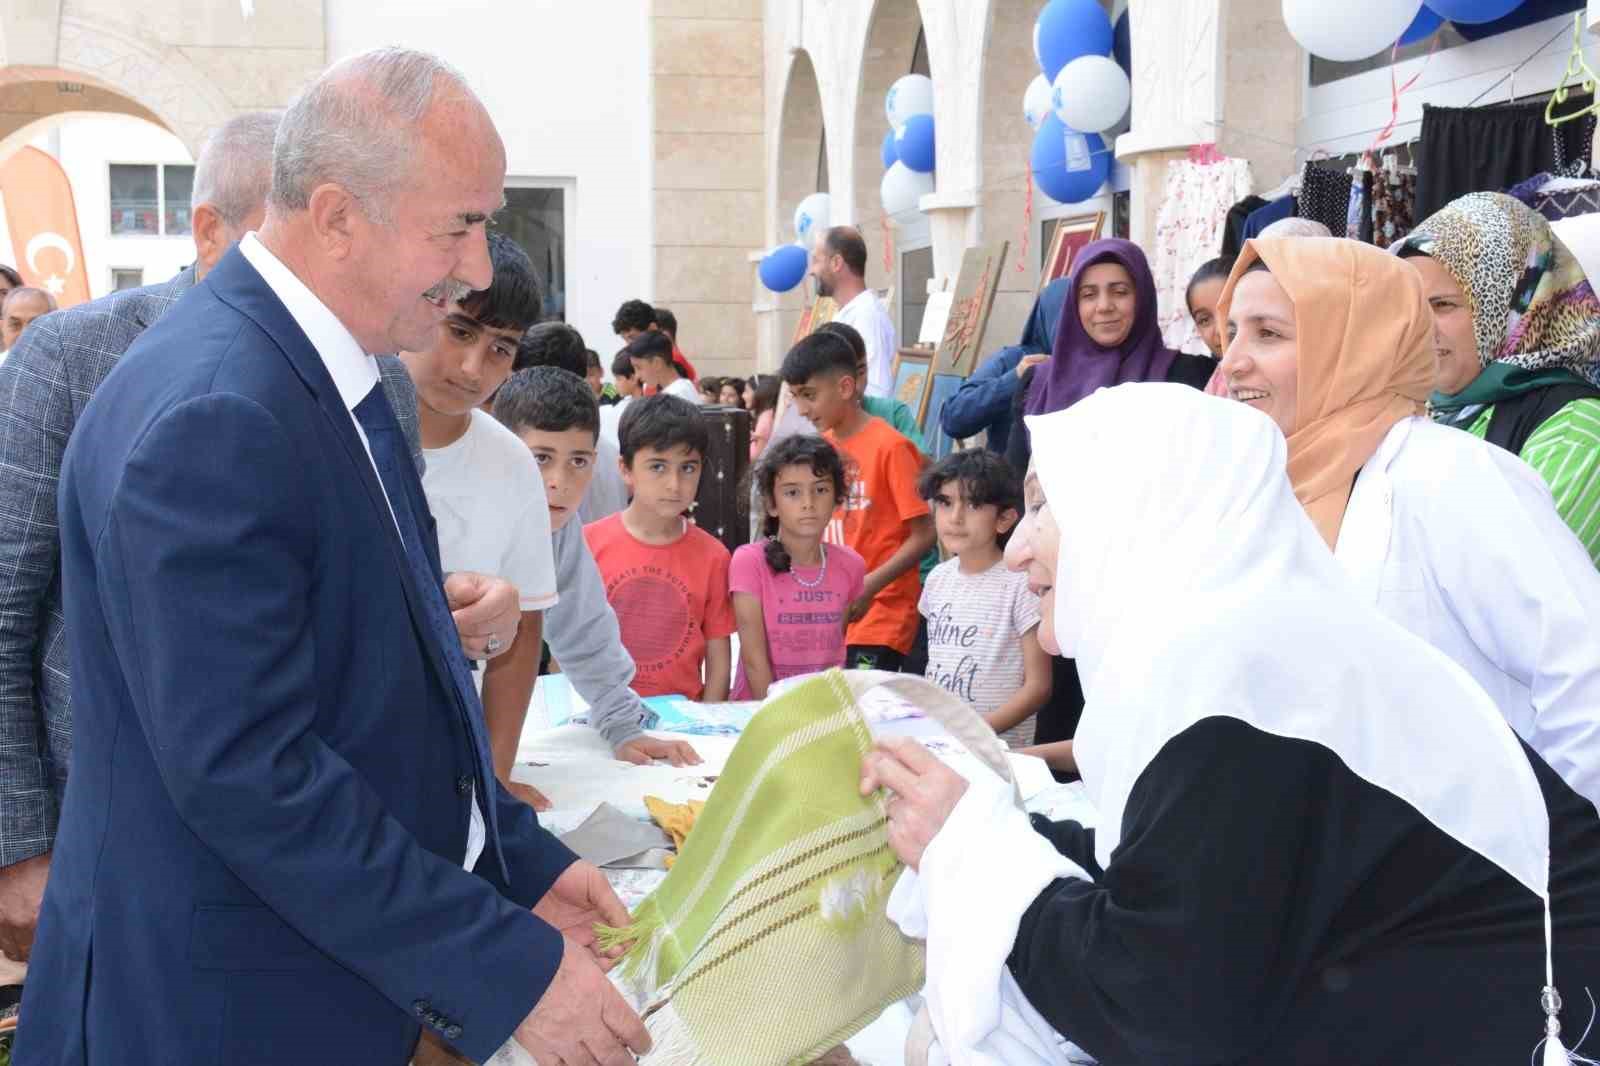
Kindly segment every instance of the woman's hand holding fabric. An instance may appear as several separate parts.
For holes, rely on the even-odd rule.
[[[861,789],[863,796],[883,787],[893,794],[888,802],[888,840],[896,855],[911,869],[919,868],[925,850],[944,825],[967,789],[967,782],[961,775],[941,762],[919,743],[909,738],[885,738],[863,759]]]

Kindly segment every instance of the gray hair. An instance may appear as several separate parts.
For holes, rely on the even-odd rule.
[[[0,314],[14,300],[37,297],[43,300],[50,311],[56,311],[59,305],[55,297],[45,289],[28,286],[20,286],[10,290],[0,302]]]
[[[334,65],[300,94],[290,106],[278,128],[273,155],[271,204],[291,210],[307,209],[311,192],[321,184],[337,183],[358,200],[369,217],[378,222],[388,222],[387,196],[411,169],[419,144],[417,126],[443,84],[471,94],[462,76],[436,56],[414,50],[388,46],[354,56]]]
[[[191,209],[207,203],[215,209],[229,228],[238,230],[247,218],[265,203],[271,184],[274,141],[281,116],[278,112],[259,111],[242,114],[228,121],[207,140],[196,163],[191,199]]]
[[[1328,226],[1320,222],[1302,217],[1291,217],[1276,221],[1263,228],[1259,236],[1265,238],[1310,237],[1329,237],[1333,236]]]

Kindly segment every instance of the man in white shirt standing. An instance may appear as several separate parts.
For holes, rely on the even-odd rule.
[[[897,333],[890,315],[864,280],[867,258],[866,245],[858,230],[849,226],[836,226],[819,235],[812,251],[810,269],[819,297],[832,297],[840,307],[833,320],[852,326],[862,337],[866,345],[868,371],[867,396],[890,396],[894,359],[897,348]]]
[[[549,807],[534,789],[510,781],[517,731],[495,728],[502,721],[522,722],[537,676],[542,640],[542,612],[557,603],[549,518],[541,476],[525,445],[480,407],[511,374],[523,332],[539,317],[540,295],[534,268],[523,249],[503,233],[491,232],[486,239],[494,276],[491,285],[450,304],[428,347],[399,353],[417,388],[418,419],[425,460],[423,487],[436,524],[443,570],[487,572],[510,581],[520,592],[521,622],[511,648],[477,670],[497,778],[515,795],[538,808]]]
[[[663,393],[680,397],[693,404],[699,405],[701,399],[699,391],[691,380],[680,375],[674,360],[673,340],[661,331],[651,330],[637,335],[628,345],[626,350],[641,381]]]

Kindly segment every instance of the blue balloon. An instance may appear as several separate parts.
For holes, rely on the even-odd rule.
[[[1122,69],[1132,77],[1131,54],[1131,38],[1130,15],[1129,11],[1124,11],[1115,24],[1114,30],[1113,57]]]
[[[1424,41],[1431,37],[1444,23],[1444,18],[1426,6],[1422,6],[1413,21],[1400,37],[1398,43],[1403,46],[1413,45]]]
[[[760,261],[758,273],[762,284],[773,292],[787,292],[800,284],[806,275],[809,259],[807,251],[797,245],[790,244],[777,247]]]
[[[1443,18],[1459,24],[1473,24],[1486,23],[1505,17],[1519,7],[1523,0],[1427,0],[1427,6]]]
[[[1071,130],[1052,113],[1042,123],[1033,140],[1030,161],[1034,181],[1040,190],[1058,203],[1069,204],[1081,202],[1094,196],[1110,176],[1111,154],[1098,134],[1085,134]]]
[[[1115,38],[1110,20],[1098,0],[1050,0],[1037,19],[1034,34],[1036,56],[1047,79],[1053,83],[1061,68],[1074,59],[1087,55],[1110,55]]]
[[[898,160],[917,173],[932,173],[935,168],[935,123],[932,115],[914,115],[895,134],[895,148]]]
[[[886,170],[894,165],[899,159],[896,147],[896,138],[894,129],[890,129],[886,133],[881,149],[881,159]]]
[[[1576,0],[1525,0],[1506,16],[1486,23],[1474,24],[1463,23],[1456,26],[1457,31],[1467,40],[1474,41],[1529,25],[1560,15],[1566,15],[1569,21],[1574,10],[1581,6]]]

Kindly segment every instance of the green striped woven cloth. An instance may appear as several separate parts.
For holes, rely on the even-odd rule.
[[[640,905],[628,930],[603,930],[602,943],[635,942],[619,968],[621,981],[644,1014],[656,1046],[642,1061],[653,1066],[781,1066],[806,1063],[858,1032],[887,1006],[918,991],[923,981],[923,947],[900,933],[884,914],[887,896],[901,867],[887,843],[884,798],[859,796],[860,764],[873,742],[849,680],[837,669],[803,682],[766,703],[747,726],[666,880]]]

